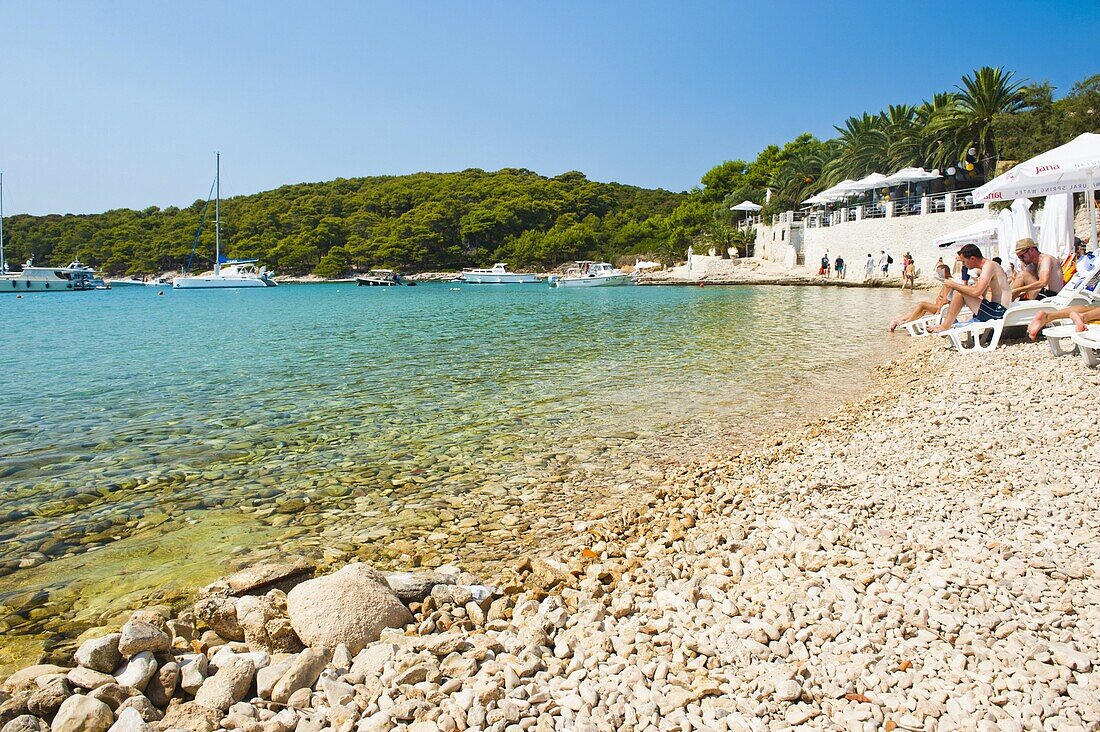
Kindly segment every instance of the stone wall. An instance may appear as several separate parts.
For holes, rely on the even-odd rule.
[[[942,256],[949,265],[953,263],[955,247],[938,248],[932,241],[938,237],[969,225],[989,216],[988,212],[980,208],[947,213],[851,221],[828,227],[801,229],[801,223],[781,222],[774,226],[757,225],[756,256],[779,262],[789,262],[792,228],[799,229],[794,240],[801,243],[805,264],[814,267],[826,251],[831,261],[838,256],[843,257],[848,266],[849,278],[862,279],[867,254],[871,253],[877,262],[881,250],[885,250],[895,259],[889,274],[900,275],[902,255],[907,251],[913,255],[918,269],[926,276],[930,275],[938,258]]]

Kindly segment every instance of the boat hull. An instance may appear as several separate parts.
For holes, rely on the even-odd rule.
[[[385,280],[366,278],[356,278],[356,282],[357,286],[384,287],[390,287],[401,286],[405,283],[389,280]]]
[[[0,282],[0,293],[57,292],[90,291],[98,289],[109,289],[105,287],[100,287],[79,282],[69,282],[62,280],[46,280],[11,278],[2,278]]]
[[[257,278],[235,278],[210,276],[211,277],[177,277],[172,284],[173,289],[230,289],[274,287],[278,285],[274,280]]]
[[[538,284],[541,280],[536,275],[528,274],[479,274],[465,273],[461,280],[469,284]]]
[[[577,288],[606,287],[630,285],[634,284],[629,275],[625,274],[607,276],[577,277],[560,278],[555,280],[551,283],[553,287],[572,288]]]

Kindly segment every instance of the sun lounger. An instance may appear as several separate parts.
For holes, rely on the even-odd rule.
[[[1074,332],[1071,337],[1079,352],[1084,363],[1090,368],[1096,368],[1100,361],[1100,330],[1092,329],[1083,332]]]
[[[1079,350],[1071,338],[1076,331],[1076,325],[1065,319],[1054,321],[1040,332],[1045,338],[1054,356],[1069,355]]]
[[[1037,313],[1061,309],[1074,305],[1090,305],[1100,301],[1100,294],[1096,291],[1100,283],[1100,269],[1094,261],[1091,267],[1077,273],[1056,296],[1043,300],[1014,303],[1006,312],[1004,318],[977,323],[963,323],[942,333],[960,353],[988,352],[996,349],[1005,328],[1010,328],[1028,325]]]

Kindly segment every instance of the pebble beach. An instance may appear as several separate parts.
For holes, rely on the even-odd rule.
[[[929,342],[898,340],[905,354],[876,371],[872,392],[820,420],[753,445],[662,468],[617,509],[575,524],[560,544],[473,574],[456,565],[382,575],[364,563],[329,572],[294,558],[245,570],[207,587],[191,609],[139,608],[118,633],[88,636],[70,661],[29,667],[7,678],[0,701],[2,732],[240,729],[250,732],[412,730],[769,730],[773,729],[926,730],[1097,729],[1100,724],[1100,590],[1094,573],[1100,556],[1095,413],[1099,376],[1073,357],[1055,358],[1041,344],[1013,344],[981,357],[964,357]]]

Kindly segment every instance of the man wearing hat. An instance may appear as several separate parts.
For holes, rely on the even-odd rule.
[[[1064,285],[1061,263],[1054,256],[1039,252],[1036,243],[1030,238],[1022,238],[1016,244],[1016,255],[1021,263],[1021,270],[1014,280],[1012,292],[1013,299],[1027,299],[1042,300],[1053,296],[1059,292]]]

